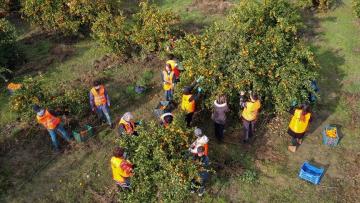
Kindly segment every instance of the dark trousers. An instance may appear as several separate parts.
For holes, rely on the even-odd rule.
[[[254,129],[256,121],[255,120],[253,121],[248,121],[244,119],[242,119],[243,121],[244,133],[245,137],[244,140],[247,140],[254,135]]]
[[[185,118],[186,124],[187,122],[187,127],[192,127],[190,126],[194,113],[193,112],[191,113],[186,114]]]
[[[219,124],[215,122],[214,121],[215,134],[216,138],[221,141],[222,139],[223,141],[224,127],[226,127],[222,124]]]

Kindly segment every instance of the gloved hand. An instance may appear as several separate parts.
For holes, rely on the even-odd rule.
[[[240,91],[240,95],[243,96],[245,95],[245,91]]]
[[[197,90],[198,93],[200,93],[204,90],[200,87],[198,87]]]
[[[142,125],[143,123],[141,119],[139,122],[138,120],[138,125]]]
[[[196,81],[198,83],[200,83],[204,78],[204,76],[200,76]]]

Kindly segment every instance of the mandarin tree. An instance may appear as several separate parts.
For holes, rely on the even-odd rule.
[[[284,0],[274,0],[263,4],[256,1],[246,0],[236,6],[222,23],[216,23],[211,26],[201,35],[190,34],[176,44],[175,53],[183,60],[183,64],[186,70],[183,74],[179,88],[189,84],[196,78],[200,76],[206,76],[201,85],[208,95],[205,100],[207,107],[211,107],[212,102],[219,93],[225,93],[234,101],[238,101],[238,92],[242,90],[252,90],[257,92],[261,97],[265,106],[265,110],[273,112],[283,112],[288,109],[292,101],[305,102],[308,97],[308,93],[312,92],[311,81],[316,79],[317,66],[312,51],[300,40],[299,30],[303,27],[298,10],[291,4]]]

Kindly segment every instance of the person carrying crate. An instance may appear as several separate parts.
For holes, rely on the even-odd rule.
[[[57,136],[56,131],[60,133],[63,138],[68,142],[72,141],[71,140],[67,132],[64,128],[61,122],[61,120],[56,112],[45,109],[37,105],[34,105],[33,108],[37,115],[37,119],[38,123],[42,124],[48,131],[52,141],[53,146],[55,150],[55,151],[59,151],[59,143],[57,139]]]
[[[117,186],[123,189],[129,189],[130,187],[130,177],[133,176],[133,164],[127,160],[124,156],[124,152],[123,148],[119,147],[115,147],[114,152],[113,150],[113,155],[110,161],[111,165],[112,173],[113,180],[114,180]]]
[[[304,137],[312,118],[312,115],[310,111],[310,107],[308,104],[304,104],[294,109],[290,110],[290,113],[293,115],[289,124],[288,133],[292,138],[291,139],[291,145],[287,147],[289,151],[294,152],[296,151],[297,146],[301,145],[303,137]]]
[[[104,86],[98,81],[93,82],[93,87],[90,91],[89,96],[90,100],[90,104],[92,111],[97,113],[98,117],[108,124],[112,129],[113,125],[111,120],[109,106],[110,108],[110,100],[107,92]]]

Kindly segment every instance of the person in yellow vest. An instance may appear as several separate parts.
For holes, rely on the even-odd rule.
[[[107,92],[104,86],[99,81],[95,81],[93,85],[93,87],[90,91],[89,95],[90,101],[90,105],[92,109],[92,111],[97,113],[98,117],[108,124],[109,126],[113,127],[111,120],[109,108],[110,106],[110,100]]]
[[[34,104],[33,109],[37,114],[37,119],[38,123],[42,124],[48,131],[52,141],[53,146],[56,151],[59,151],[59,144],[57,138],[56,132],[57,130],[66,141],[70,142],[71,140],[66,131],[61,123],[61,118],[57,117],[57,113],[40,107],[41,106],[35,105]]]
[[[114,182],[115,180],[116,185],[122,188],[126,189],[130,188],[130,177],[133,176],[133,164],[128,161],[124,156],[124,150],[120,147],[115,147],[114,152],[113,150],[113,155],[110,162],[111,163],[112,175]]]
[[[132,114],[130,112],[126,112],[121,118],[119,122],[119,127],[118,129],[119,135],[133,135],[138,136],[138,134],[136,130],[136,126],[141,125],[141,121],[137,122],[134,122],[134,118]]]
[[[191,85],[190,86],[186,86],[183,90],[182,100],[181,105],[181,109],[186,112],[185,120],[187,124],[187,127],[191,127],[191,124],[193,116],[196,110],[196,102],[199,98],[200,94],[202,91],[202,90],[200,87],[196,88],[196,94],[192,94],[193,90],[197,85],[203,78],[204,77],[201,77]]]
[[[257,94],[250,91],[250,99],[249,101],[245,101],[245,92],[241,90],[240,95],[240,107],[244,109],[243,110],[241,116],[244,129],[244,134],[245,134],[243,142],[247,144],[249,140],[254,134],[254,130],[255,126],[261,106],[261,104]]]
[[[171,101],[173,97],[173,93],[175,80],[174,73],[171,69],[171,65],[170,64],[166,64],[165,68],[162,72],[161,76],[163,83],[163,88],[165,92],[165,100],[167,101]]]
[[[293,115],[290,122],[288,130],[288,134],[292,137],[291,141],[291,145],[287,148],[291,151],[294,152],[296,151],[296,147],[302,144],[302,140],[305,135],[305,134],[308,129],[309,123],[310,123],[312,118],[311,116],[310,109],[309,105],[305,104],[298,108],[292,109],[290,113]]]
[[[165,64],[169,64],[171,66],[171,70],[174,72],[175,80],[175,84],[179,82],[180,82],[180,72],[181,68],[179,67],[181,67],[177,61],[174,55],[172,54],[169,55],[169,60],[165,62],[167,63]]]

